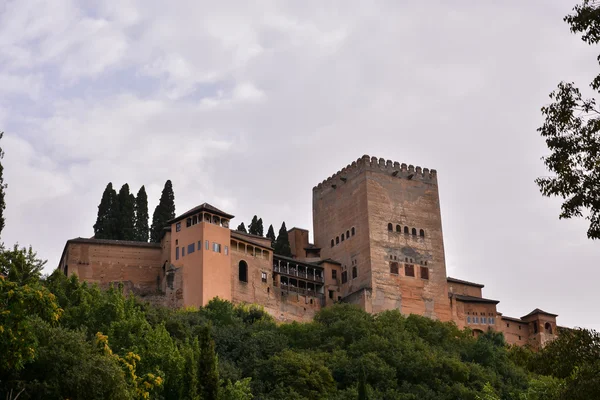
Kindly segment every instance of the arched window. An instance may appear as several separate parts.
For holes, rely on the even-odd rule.
[[[409,234],[409,229],[406,225],[404,228],[404,232],[405,234]]]
[[[338,237],[340,236],[336,237],[336,244],[339,244],[340,242],[340,238]]]
[[[242,259],[239,263],[239,281],[246,282],[248,282],[248,267],[247,263],[243,260]]]
[[[346,232],[346,238],[349,238],[350,236],[350,232],[348,229]]]
[[[417,235],[417,231],[416,228],[412,228],[412,235]]]
[[[388,223],[388,231],[393,231],[393,227],[392,223]]]
[[[352,279],[355,279],[357,276],[357,268],[355,265],[352,270]]]
[[[345,240],[345,236],[343,232],[341,236],[341,241],[343,242]]]
[[[401,233],[401,227],[400,225],[396,225],[396,231],[397,233]]]
[[[334,239],[331,239],[331,247],[335,247],[334,246],[335,242],[334,244]]]
[[[553,333],[552,331],[552,327],[550,323],[548,322],[546,322],[544,327],[545,329],[545,333],[551,334]]]
[[[351,229],[352,236],[356,235],[355,234],[355,229],[353,226]]]
[[[425,233],[423,229],[420,229],[419,234],[421,237],[425,237]]]

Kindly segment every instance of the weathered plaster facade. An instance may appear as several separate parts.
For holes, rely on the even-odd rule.
[[[454,321],[460,328],[469,327],[477,334],[490,329],[503,332],[509,343],[539,347],[556,337],[556,315],[537,309],[522,318],[505,317],[495,309],[500,301],[482,298],[483,285],[448,277],[446,271],[437,171],[368,156],[363,156],[313,188],[313,214],[314,244],[309,242],[309,230],[293,227],[288,233],[293,258],[274,255],[269,239],[230,230],[229,223],[233,216],[205,203],[171,220],[158,244],[74,238],[67,242],[59,267],[66,274],[76,274],[80,279],[106,286],[117,281],[150,302],[176,308],[203,306],[215,296],[238,303],[256,303],[280,321],[309,321],[319,309],[339,301],[353,303],[372,313],[395,309],[405,314],[417,314],[444,321]]]

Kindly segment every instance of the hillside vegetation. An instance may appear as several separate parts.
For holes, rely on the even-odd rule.
[[[350,305],[340,304],[320,311],[312,323],[278,324],[257,305],[234,305],[217,298],[201,309],[170,310],[138,303],[134,297],[125,297],[118,287],[104,291],[57,272],[42,282],[31,279],[26,282],[0,277],[0,398],[27,399],[365,399],[529,399],[598,399],[600,342],[596,333],[582,330],[563,335],[543,352],[536,354],[526,349],[506,347],[502,334],[488,332],[475,339],[469,330],[460,331],[451,323],[443,323],[413,315],[406,317],[394,310],[372,315]]]

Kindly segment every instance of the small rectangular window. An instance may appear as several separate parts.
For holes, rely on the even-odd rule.
[[[187,218],[186,223],[186,227],[190,227],[192,225],[192,221],[191,217],[189,218]]]
[[[518,339],[521,340],[521,336],[518,336]]]
[[[399,267],[397,262],[390,262],[390,273],[395,274],[397,275],[399,272]]]
[[[481,323],[483,324],[487,324],[487,319],[486,317],[482,317],[481,319]]]
[[[347,281],[347,271],[343,271],[341,276],[342,284],[345,284]]]
[[[475,324],[479,324],[479,317],[475,316],[474,318],[474,322]]]
[[[201,251],[202,247],[202,241],[198,241],[197,244],[198,251]]]
[[[408,264],[406,264],[405,267],[405,276],[415,277],[414,265]]]
[[[420,267],[420,269],[421,279],[428,280],[429,280],[429,269],[426,267]]]
[[[494,317],[490,317],[489,320],[489,324],[491,325],[495,325],[495,319]]]
[[[471,322],[471,317],[469,316],[467,316],[467,324],[470,324]]]
[[[261,272],[261,278],[262,282],[267,282],[267,273],[265,272]]]
[[[508,328],[510,326],[508,322],[506,325]]]
[[[188,255],[195,252],[195,243],[192,243],[188,245],[187,251]]]
[[[220,253],[221,251],[221,245],[217,243],[213,242],[213,251],[216,252]]]
[[[198,223],[198,219],[197,215],[194,215],[192,218],[192,225],[194,225]]]
[[[179,222],[177,223],[176,224],[176,232],[182,231],[181,230],[181,223]]]
[[[521,326],[519,324],[518,329],[521,330]]]
[[[334,292],[333,290],[329,290],[329,297],[330,299],[334,299]]]
[[[229,255],[229,248],[228,246],[224,246],[224,251],[225,255]]]
[[[177,260],[179,260],[179,247],[176,247],[176,251],[175,258]]]
[[[205,249],[208,250],[210,249],[209,241],[207,240],[205,240]]]
[[[185,246],[182,246],[181,249],[182,254],[181,255],[183,258],[185,255]]]
[[[332,279],[337,279],[337,270],[333,269],[332,272]]]

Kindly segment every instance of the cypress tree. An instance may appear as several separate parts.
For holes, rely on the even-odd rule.
[[[273,225],[271,224],[268,229],[266,237],[270,239],[271,241],[271,245],[274,249],[276,239],[273,227]]]
[[[210,328],[206,326],[200,331],[199,340],[200,352],[198,362],[198,378],[201,388],[200,392],[202,399],[212,399],[217,400],[219,397],[219,384],[218,361],[215,351],[215,344],[210,335]]]
[[[248,233],[245,226],[243,222],[237,227],[237,229],[236,230],[241,232]]]
[[[285,222],[283,222],[278,234],[277,238],[275,242],[274,249],[275,254],[290,257],[292,256],[291,251],[288,234]]]
[[[258,235],[258,219],[256,215],[255,215],[249,225],[248,229],[248,233],[255,235]]]
[[[115,208],[117,208],[116,200],[117,196],[116,193],[111,182],[109,182],[104,191],[98,209],[97,220],[94,226],[94,237],[98,239],[116,239],[116,234]]]
[[[167,221],[175,218],[175,211],[174,194],[171,181],[167,180],[163,189],[159,202],[154,211],[151,232],[151,242],[157,243],[160,242],[160,235],[163,228],[167,225]]]
[[[121,240],[126,240],[130,241],[135,240],[135,205],[136,199],[130,192],[128,184],[126,182],[121,188],[118,195],[118,206],[119,210],[118,214],[117,235],[116,239]]]
[[[149,234],[149,225],[148,227],[149,220],[148,205],[147,194],[143,185],[139,190],[136,197],[135,210],[135,240],[138,241],[147,242]]]
[[[262,218],[259,218],[257,222],[257,235],[262,237],[264,234],[264,230]]]
[[[3,166],[0,161],[0,234],[5,226],[5,221],[4,212],[6,207],[5,198],[5,190],[7,186],[4,182],[3,175]],[[4,158],[4,152],[2,148],[0,148],[0,160]],[[0,138],[1,140],[5,132],[0,132]]]

